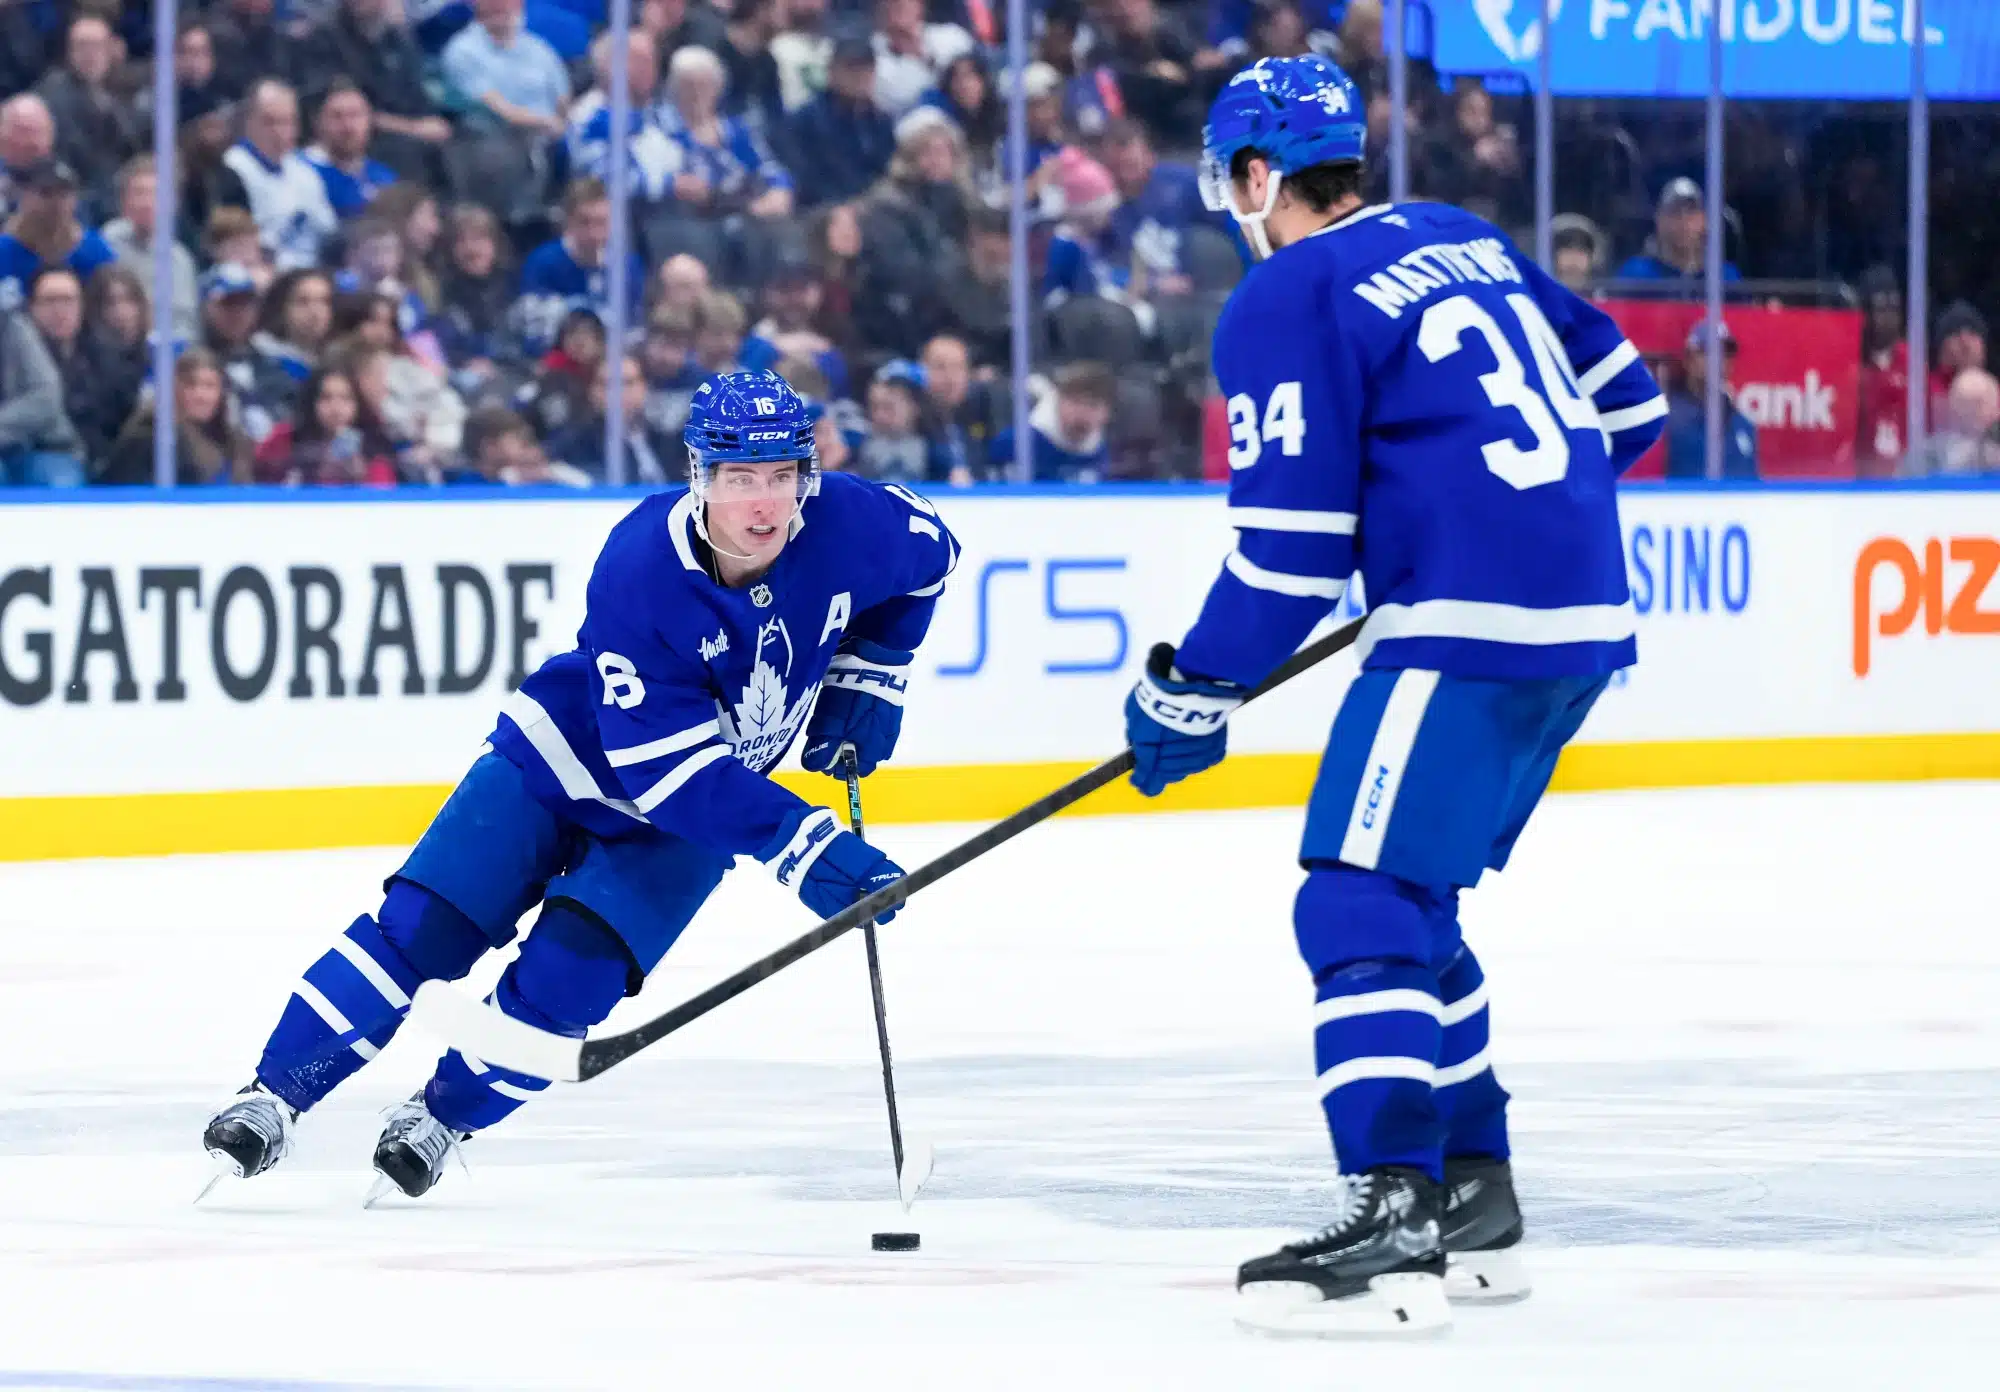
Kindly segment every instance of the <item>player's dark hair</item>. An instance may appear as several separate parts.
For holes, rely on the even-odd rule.
[[[1285,175],[1282,186],[1316,213],[1324,213],[1345,200],[1362,196],[1363,167],[1360,161],[1338,161],[1314,165]],[[1238,181],[1247,179],[1250,159],[1264,157],[1262,152],[1253,148],[1237,150],[1231,161],[1231,178]]]

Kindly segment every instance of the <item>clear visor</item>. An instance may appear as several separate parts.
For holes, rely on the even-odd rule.
[[[1211,212],[1234,212],[1232,182],[1227,164],[1210,151],[1204,151],[1201,156],[1198,171],[1198,184],[1204,206]]]
[[[736,462],[705,462],[690,451],[690,483],[697,496],[708,502],[743,503],[771,500],[800,503],[817,492],[818,471],[816,458],[778,461]]]

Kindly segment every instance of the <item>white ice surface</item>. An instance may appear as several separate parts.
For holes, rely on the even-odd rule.
[[[894,1199],[860,942],[844,940],[595,1083],[558,1089],[476,1144],[430,1200],[360,1210],[378,1112],[418,1085],[436,1050],[408,1035],[304,1122],[298,1151],[278,1172],[189,1205],[206,1172],[195,1139],[206,1111],[243,1080],[293,976],[358,911],[397,860],[391,851],[0,866],[0,1389],[582,1388],[969,1389],[1871,1389],[2000,1387],[2000,941],[1992,891],[2000,785],[1569,796],[1546,803],[1509,873],[1467,897],[1464,920],[1492,981],[1497,1053],[1510,1088],[1538,1293],[1526,1306],[1465,1312],[1448,1342],[1392,1347],[1267,1342],[1231,1329],[1233,1265],[1318,1224],[1330,1163],[1310,1081],[1309,984],[1289,942],[1295,813],[1068,820],[1042,828],[923,895],[881,938],[907,1127],[935,1141],[938,1171],[909,1218]],[[747,873],[733,878],[622,1019],[660,1009],[809,926],[798,906]],[[953,844],[966,828],[887,828],[879,837],[907,865]],[[870,1253],[870,1231],[915,1227],[916,1255]]]

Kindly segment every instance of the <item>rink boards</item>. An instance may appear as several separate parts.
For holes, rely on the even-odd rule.
[[[395,843],[413,837],[481,746],[501,697],[540,660],[570,645],[597,546],[634,498],[511,493],[330,500],[265,491],[227,500],[0,501],[0,859]],[[1995,776],[2000,764],[2000,490],[1763,489],[1684,492],[1646,488],[1625,494],[1623,528],[1642,662],[1609,692],[1557,776],[1561,788]],[[917,667],[897,763],[869,780],[873,820],[981,820],[1005,814],[1121,746],[1121,702],[1151,642],[1183,633],[1231,540],[1222,493],[1206,489],[1111,488],[1088,493],[1003,490],[940,493],[935,501],[965,550]],[[1082,811],[1273,806],[1302,801],[1352,659],[1332,662],[1239,718],[1228,763],[1149,804],[1119,786],[1090,799]],[[823,802],[832,784],[794,772],[795,787]]]

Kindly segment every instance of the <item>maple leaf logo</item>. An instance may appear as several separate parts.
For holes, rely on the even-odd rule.
[[[723,735],[740,761],[759,773],[777,762],[805,722],[816,690],[810,686],[794,703],[787,703],[794,649],[783,619],[773,619],[759,629],[755,660],[741,696],[731,711],[717,702]],[[782,672],[765,654],[782,650]]]

